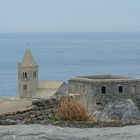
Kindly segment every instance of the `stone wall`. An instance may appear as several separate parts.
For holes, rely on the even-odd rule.
[[[68,84],[65,82],[64,82],[57,91],[55,95],[58,96],[63,96],[67,94],[68,90]]]
[[[81,78],[92,79],[128,79],[128,77],[121,76],[115,75],[95,75],[93,76],[80,76],[77,78]]]
[[[91,108],[96,107],[97,107],[100,105],[104,106],[107,103],[111,101],[126,99],[131,98],[135,103],[138,107],[140,110],[140,100],[139,102],[140,96],[140,81],[138,80],[117,80],[112,80],[114,79],[107,81],[107,80],[100,82],[102,81],[91,81],[74,79],[70,79],[69,82],[69,87],[68,92],[70,93],[79,94],[86,99]],[[105,87],[106,89],[106,93],[102,93],[102,87]],[[123,91],[121,92],[119,92],[119,86],[121,86]]]

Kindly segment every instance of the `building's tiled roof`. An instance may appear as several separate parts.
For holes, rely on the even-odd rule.
[[[45,89],[40,88],[42,89],[37,89],[36,93],[34,94],[32,98],[43,98],[47,99],[55,95],[58,89],[47,89],[43,88]]]
[[[53,89],[57,89],[65,82],[61,81],[56,81],[46,80],[42,80],[44,81],[39,81],[38,88],[42,88]]]
[[[60,87],[62,86],[64,82],[62,81],[57,81],[46,80],[42,81],[39,81],[38,86],[38,88],[36,92],[33,96],[32,98],[49,98],[55,95]]]

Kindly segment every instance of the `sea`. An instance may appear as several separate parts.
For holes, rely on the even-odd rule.
[[[140,77],[140,32],[97,32],[99,33],[91,32],[81,32],[79,33],[0,33],[0,97],[4,97],[17,96],[18,92],[18,63],[22,61],[23,55],[27,48],[31,49],[34,58],[39,65],[39,79],[42,80],[48,79],[49,80],[62,80],[66,81],[70,78],[75,76],[90,75],[108,74],[135,77]]]

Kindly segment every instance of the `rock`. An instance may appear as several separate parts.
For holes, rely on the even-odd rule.
[[[7,119],[5,120],[0,120],[0,125],[13,125],[17,124],[15,120]]]
[[[65,128],[55,126],[47,125],[40,125],[35,124],[31,125],[23,125],[5,126],[0,126],[0,139],[3,140],[121,140],[139,140],[140,138],[140,125],[130,126],[122,127],[96,128],[85,128],[87,129],[81,128],[83,129],[77,128],[73,128],[63,127]]]
[[[51,97],[53,98],[45,99],[37,99],[32,101],[32,105],[35,106],[39,107],[52,108],[56,108],[59,102],[59,99],[56,97]]]
[[[131,99],[125,99],[127,100],[119,101],[111,102],[107,104],[103,110],[97,111],[94,112],[94,117],[95,117],[97,121],[115,121],[113,120],[118,121],[133,121],[140,120],[140,113],[138,109],[134,103]]]
[[[38,100],[33,100],[32,103],[33,106],[41,107],[45,107],[45,100],[43,99],[36,99]]]
[[[45,100],[45,104],[47,108],[56,108],[59,102],[59,99],[54,97],[55,98],[52,98]]]

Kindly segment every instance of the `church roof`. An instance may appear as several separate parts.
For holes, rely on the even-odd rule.
[[[21,64],[24,66],[36,66],[37,64],[33,57],[30,49],[26,49],[23,59]]]
[[[44,81],[39,81],[38,88],[44,88],[53,89],[57,89],[65,82],[63,81],[56,81],[46,80],[42,80]]]
[[[32,95],[32,98],[42,98],[47,99],[51,97],[52,97],[57,93],[58,89],[47,89],[43,88],[45,89],[40,88],[38,89],[37,89],[36,93]]]
[[[39,81],[38,88],[35,94],[34,93],[32,98],[48,98],[52,97],[58,92],[59,88],[63,85],[64,81],[56,81],[46,80],[42,80],[44,81]]]

